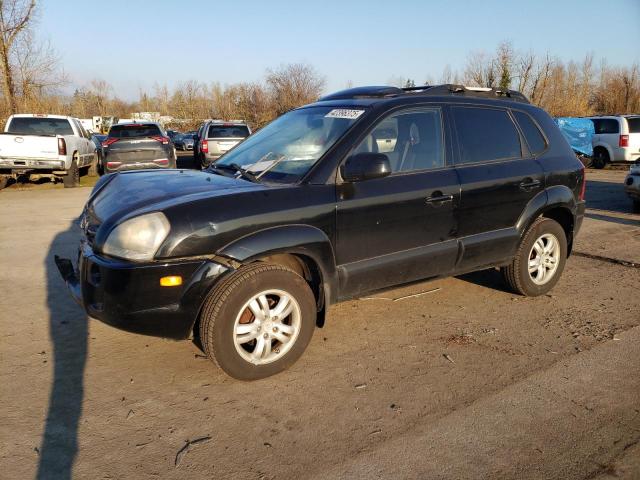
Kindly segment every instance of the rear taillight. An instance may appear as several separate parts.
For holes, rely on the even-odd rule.
[[[153,162],[159,165],[168,165],[169,161],[168,159],[155,159],[157,160],[153,160]]]
[[[169,143],[169,139],[170,138],[159,135],[155,135],[157,136],[151,136],[152,139],[162,143],[164,145],[168,144]]]
[[[619,138],[619,147],[628,147],[629,145],[629,135],[620,135]]]
[[[111,169],[119,167],[121,164],[122,166],[122,162],[107,162],[107,168]]]
[[[64,138],[58,138],[58,154],[61,155],[66,155],[67,153],[66,146],[66,142]]]
[[[103,142],[102,143],[102,147],[107,147],[112,144],[118,141],[118,139],[116,138],[108,138]]]
[[[201,142],[201,151],[204,153],[208,153],[208,141],[205,139],[204,138]]]
[[[586,188],[586,172],[584,166],[582,168],[582,183],[580,191],[579,198],[580,202],[585,200]]]

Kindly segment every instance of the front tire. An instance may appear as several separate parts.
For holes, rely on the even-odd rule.
[[[549,292],[559,280],[565,265],[567,253],[567,242],[566,235],[562,226],[552,219],[540,217],[530,226],[522,240],[515,257],[511,264],[501,269],[506,282],[514,292],[527,296],[538,296]]]
[[[229,376],[242,380],[256,380],[279,373],[295,363],[305,350],[313,334],[317,312],[314,295],[306,281],[298,274],[284,266],[259,262],[241,268],[224,279],[209,293],[205,301],[200,318],[200,337],[206,354]]]

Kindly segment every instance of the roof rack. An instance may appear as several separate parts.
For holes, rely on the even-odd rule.
[[[448,94],[466,96],[480,98],[498,98],[525,103],[530,103],[526,96],[519,92],[514,90],[506,89],[482,87],[472,87],[456,84],[445,84],[443,85],[433,86],[429,88],[427,93],[430,95],[446,95]],[[412,91],[419,87],[411,87]]]
[[[524,103],[529,103],[529,100],[521,93],[517,91],[506,89],[475,87],[453,84],[444,84],[442,85],[427,85],[401,88],[388,86],[374,86],[358,87],[340,91],[321,98],[320,101],[349,99],[370,98],[379,98],[394,97],[407,94],[410,95],[447,96],[447,95],[481,98],[495,98]]]
[[[403,93],[403,90],[399,88],[391,86],[365,86],[361,87],[356,87],[336,92],[325,96],[319,99],[319,101],[352,99],[365,98],[380,98],[397,96]]]

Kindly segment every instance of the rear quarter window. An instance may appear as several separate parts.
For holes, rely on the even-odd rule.
[[[627,117],[628,128],[628,132],[631,133],[640,133],[640,117]]]
[[[457,163],[468,164],[503,159],[518,158],[522,156],[520,140],[520,136],[510,116],[505,110],[479,107],[452,107],[453,116],[460,149],[460,155]]]
[[[520,127],[526,139],[531,154],[537,155],[543,152],[546,148],[547,144],[544,136],[532,118],[526,113],[518,111],[513,111],[514,116]]]

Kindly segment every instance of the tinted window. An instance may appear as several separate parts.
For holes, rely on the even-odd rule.
[[[389,159],[393,172],[406,172],[445,167],[443,148],[441,115],[439,109],[421,109],[397,113],[381,121],[354,151],[354,154],[361,153],[384,153]]]
[[[538,127],[530,116],[524,112],[514,111],[513,113],[524,134],[531,153],[536,155],[542,152],[546,147],[546,142],[544,137]]]
[[[472,163],[498,159],[514,158],[521,157],[521,149],[518,131],[506,111],[494,109],[467,107],[453,107],[452,109],[460,146],[460,163]]]
[[[628,125],[629,133],[640,133],[640,117],[627,117],[627,121]]]
[[[28,135],[73,135],[73,130],[70,123],[67,119],[44,118],[38,117],[17,117],[12,119],[9,125],[8,133]]]
[[[615,134],[619,133],[619,124],[618,120],[614,119],[598,119],[594,120],[594,124],[595,134]]]
[[[208,138],[245,138],[249,136],[249,132],[247,127],[242,125],[234,125],[230,126],[220,125],[210,125],[208,132]]]
[[[109,132],[109,137],[116,138],[126,138],[145,137],[162,135],[162,133],[157,125],[149,124],[137,124],[135,125],[114,125]]]

